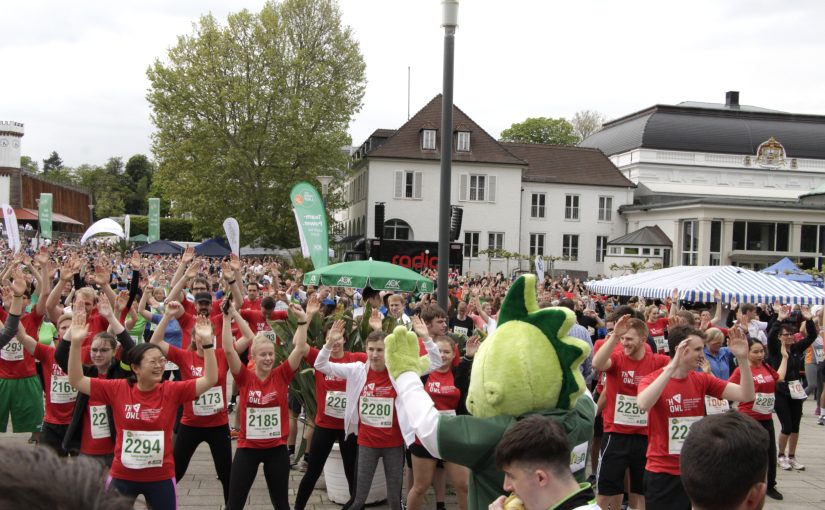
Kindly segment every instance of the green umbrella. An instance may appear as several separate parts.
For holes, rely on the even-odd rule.
[[[377,290],[429,293],[433,293],[433,281],[407,268],[393,264],[370,259],[366,260],[346,262],[330,265],[308,273],[304,275],[303,284],[317,286],[322,285],[336,287],[363,288],[368,286]]]

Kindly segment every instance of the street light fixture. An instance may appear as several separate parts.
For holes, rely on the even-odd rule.
[[[452,128],[454,54],[455,30],[458,24],[458,0],[442,0],[442,25],[444,29],[443,90],[442,97],[440,186],[438,254],[437,299],[438,303],[444,310],[448,310],[448,286],[450,230],[451,216],[450,206],[451,186]]]
[[[320,182],[322,189],[322,196],[325,200],[329,184],[333,181],[333,176],[325,175],[320,175],[315,178]]]

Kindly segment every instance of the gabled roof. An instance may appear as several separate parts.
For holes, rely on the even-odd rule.
[[[635,187],[634,183],[625,177],[607,157],[598,149],[556,145],[503,142],[501,145],[517,157],[525,161],[528,165],[523,174],[523,181],[541,183],[589,185],[621,187]]]
[[[427,160],[440,160],[440,150],[423,150],[421,142],[421,130],[425,128],[440,130],[442,102],[442,97],[440,93],[402,126],[380,146],[368,152],[368,158],[393,158]],[[453,132],[458,126],[463,131],[471,131],[470,152],[452,151],[452,160],[458,162],[488,163],[525,166],[525,162],[513,155],[454,104],[453,109]],[[441,137],[439,132],[437,138],[437,145],[440,149]]]
[[[663,246],[669,247],[672,246],[672,242],[666,234],[656,225],[642,228],[610,241],[606,244],[611,245]]]
[[[759,145],[773,137],[783,145],[789,158],[825,159],[825,116],[786,113],[755,107],[741,107],[733,108],[720,104],[688,103],[677,105],[656,105],[604,124],[603,128],[581,142],[580,146],[598,148],[609,156],[626,152],[638,148],[750,155],[755,155]]]

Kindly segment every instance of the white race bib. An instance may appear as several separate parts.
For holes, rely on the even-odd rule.
[[[726,412],[730,410],[730,406],[728,400],[721,400],[706,394],[705,398],[705,402],[706,414],[709,415],[721,414]]]
[[[223,393],[220,386],[216,386],[211,388],[204,393],[193,402],[193,413],[197,416],[209,416],[217,414],[224,410],[224,402]]]
[[[753,403],[752,410],[759,413],[768,415],[772,413],[774,409],[775,403],[775,393],[756,393],[755,399]]]
[[[648,424],[648,414],[640,409],[637,404],[637,397],[620,394],[617,393],[614,410],[614,423],[628,426],[641,427],[646,427]]]
[[[347,400],[346,393],[342,391],[327,391],[326,396],[325,407],[324,414],[331,417],[340,419],[344,418]]]
[[[654,336],[653,339],[658,351],[664,352],[665,353],[669,353],[669,346],[667,341],[664,336]]]
[[[802,400],[807,399],[807,395],[804,390],[800,381],[799,380],[789,381],[788,384],[790,394],[793,399]]]
[[[456,416],[456,411],[451,409],[449,410],[439,410],[437,411],[439,415],[446,416]]]
[[[586,462],[588,447],[589,445],[587,441],[573,448],[571,452],[570,467],[572,474],[582,470],[586,467]]]
[[[0,351],[0,359],[7,361],[22,361],[24,358],[23,350],[23,346],[15,337],[4,347]]]
[[[125,430],[123,434],[121,452],[121,462],[123,466],[132,469],[158,468],[163,466],[164,444],[164,431],[133,431]]]
[[[246,419],[246,439],[261,439],[266,440],[281,438],[281,411],[280,407],[272,407],[258,408],[248,407]]]
[[[164,370],[167,371],[174,371],[179,369],[178,365],[172,362],[167,360],[166,365],[165,363]]]
[[[391,397],[374,397],[362,396],[360,402],[359,413],[361,422],[367,425],[379,428],[391,428],[393,423],[394,405],[394,399]]]
[[[674,417],[669,419],[668,446],[669,450],[669,454],[675,455],[679,455],[683,445],[688,435],[691,426],[698,421],[702,419],[702,417]]]
[[[111,438],[107,411],[105,405],[90,405],[89,408],[91,429],[90,432],[93,439]]]
[[[467,336],[468,332],[468,328],[460,326],[454,326],[454,332],[455,334]]]
[[[67,375],[58,375],[53,373],[51,377],[50,390],[50,400],[52,404],[64,404],[66,403],[75,402],[77,398],[77,390],[70,385]]]

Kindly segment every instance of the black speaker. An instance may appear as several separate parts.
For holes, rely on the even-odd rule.
[[[450,236],[450,241],[454,242],[458,240],[460,235],[462,224],[463,212],[463,208],[458,206],[451,206],[451,213]]]
[[[375,205],[374,214],[375,218],[374,227],[375,232],[374,233],[375,237],[379,239],[383,239],[384,235],[385,211],[385,204],[382,202],[376,202]]]

